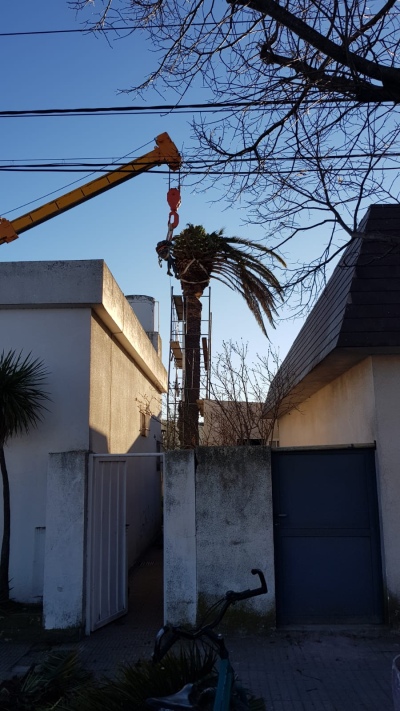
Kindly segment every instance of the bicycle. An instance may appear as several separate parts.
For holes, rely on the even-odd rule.
[[[228,711],[232,706],[239,711],[244,711],[249,708],[248,699],[248,694],[236,680],[234,671],[229,658],[229,653],[225,645],[223,636],[213,630],[220,624],[229,607],[239,601],[267,593],[267,586],[264,575],[260,569],[252,569],[251,574],[259,576],[261,585],[255,589],[248,589],[241,592],[227,591],[223,598],[209,608],[199,626],[193,628],[165,625],[157,634],[153,656],[153,663],[159,663],[176,642],[182,640],[189,640],[195,642],[206,640],[211,643],[218,653],[220,660],[216,686],[207,686],[199,691],[194,684],[187,684],[175,694],[163,697],[154,697],[146,699],[146,704],[156,711],[180,711],[201,709],[212,704],[213,711]],[[210,613],[221,605],[221,609],[214,619],[206,625],[205,622]]]

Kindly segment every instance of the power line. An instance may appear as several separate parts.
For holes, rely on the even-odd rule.
[[[79,116],[105,115],[110,114],[114,115],[119,114],[150,113],[155,112],[159,113],[188,111],[204,111],[218,109],[228,110],[234,108],[262,108],[269,105],[283,104],[281,100],[275,101],[267,101],[255,107],[254,102],[213,102],[189,104],[173,104],[146,106],[94,107],[55,109],[10,110],[6,110],[0,111],[0,117],[10,118],[21,117],[51,116],[53,117],[74,115]]]
[[[104,27],[92,27],[68,29],[52,30],[23,31],[11,32],[1,32],[0,37],[36,36],[46,35],[69,34],[88,34],[127,31],[131,32],[135,30],[143,30],[143,27],[139,25],[126,25],[128,26]],[[160,25],[151,25],[155,29],[176,29],[182,26],[178,23],[168,23]],[[216,26],[220,27],[220,23],[212,22],[193,22],[190,27],[197,27]],[[235,25],[248,25],[251,20],[235,20]],[[226,23],[230,22],[229,18],[226,18]]]
[[[257,173],[273,176],[273,169],[256,171],[256,169],[240,170],[229,170],[225,169],[217,170],[205,167],[191,169],[187,171],[187,175],[191,176],[196,175],[202,175],[206,176],[213,175],[236,176],[248,176]],[[8,169],[0,168],[0,172],[35,173],[86,173],[88,169],[68,169],[60,168],[39,170],[34,168],[24,168],[20,170],[11,171]],[[279,171],[280,175],[295,175],[315,174],[315,169],[311,167],[303,168],[297,170],[289,169],[284,169]],[[348,173],[352,174],[363,168],[352,165],[348,167],[339,166],[331,167],[329,172],[342,175]],[[147,175],[158,174],[169,175],[168,169],[152,169]],[[388,166],[384,168],[385,172],[394,171],[399,171],[399,166]],[[107,173],[107,170],[100,170],[95,172]],[[61,188],[54,192],[61,192]],[[371,173],[376,171],[371,169]],[[383,168],[379,167],[378,171]]]
[[[0,37],[17,37],[50,35],[69,34],[87,34],[117,32],[129,32],[146,29],[141,25],[105,26],[98,26],[95,22],[92,26],[80,28],[27,31],[4,32],[0,32]],[[194,22],[189,25],[192,27],[208,27],[213,26],[217,29],[220,29],[221,25],[226,23],[229,27],[232,21],[230,16],[226,16],[219,21]],[[178,29],[182,27],[181,23],[167,23],[157,24],[153,23],[151,29]],[[235,18],[234,22],[235,26],[240,25],[253,25],[253,19],[241,20]],[[390,11],[390,17],[397,16],[400,14],[398,11]],[[264,31],[263,26],[259,30]],[[302,17],[304,19],[311,19]]]
[[[271,106],[291,106],[292,102],[288,99],[273,99],[267,100],[213,102],[186,104],[170,104],[146,106],[126,106],[62,108],[9,110],[0,111],[0,118],[29,117],[36,117],[49,116],[53,117],[64,116],[85,116],[114,114],[157,113],[194,111],[200,111],[242,109],[262,110]],[[324,108],[334,106],[338,103],[347,103],[355,100],[350,97],[338,97],[337,99],[324,101]],[[312,98],[303,102],[304,106],[316,106],[316,100]]]
[[[211,175],[240,176],[248,176],[253,174],[258,171],[252,170],[254,171],[245,170],[239,171],[217,170],[204,168],[202,169],[194,169],[189,171],[187,175],[202,175],[206,176]],[[339,167],[331,168],[330,172],[340,174],[342,175],[347,172],[357,172],[357,168],[353,166],[350,168]],[[38,171],[44,173],[72,173],[87,172],[83,169],[79,170],[59,170],[50,170]],[[315,174],[315,169],[309,168],[299,169],[297,175]],[[166,169],[152,169],[149,175],[154,174],[158,174],[169,175],[169,171]],[[293,170],[287,169],[280,171],[280,175],[292,175],[297,173]],[[389,171],[398,171],[399,170],[398,166],[385,167],[385,173]],[[26,173],[39,172],[34,170],[24,169],[16,172]],[[267,175],[273,175],[271,169],[267,171],[259,171]],[[0,169],[0,172],[7,172],[9,171],[4,171]]]
[[[251,169],[247,170],[218,170],[212,167],[212,162],[209,167],[199,168],[193,168],[188,171],[188,176],[210,176],[237,177],[245,177],[250,175],[257,171]],[[87,175],[35,199],[2,213],[3,216],[19,211],[28,206],[38,202],[41,202],[52,195],[62,195],[67,188],[77,183],[82,183]],[[76,168],[70,169],[47,169],[44,171],[39,171],[35,168],[30,169],[22,168],[20,172],[83,172],[87,173],[87,169],[76,170]],[[342,176],[351,170],[357,172],[357,168],[336,167],[331,169],[330,173]],[[152,169],[151,171],[142,174],[149,176],[156,174],[169,175],[168,169]],[[303,176],[315,174],[315,169],[310,168],[302,168],[297,172]],[[279,169],[279,175],[292,175],[297,173],[293,169],[285,170]],[[385,167],[385,172],[396,170],[398,172],[398,166]],[[217,166],[222,161],[215,161],[213,165]],[[0,172],[8,170],[3,167],[0,167]],[[270,171],[265,171],[265,176],[271,174]],[[391,154],[390,157],[399,156],[400,154]],[[91,173],[102,172],[107,172],[98,170]]]
[[[128,164],[120,159],[98,162],[84,162],[77,159],[62,159],[54,160],[33,158],[35,159],[0,159],[0,171],[22,172],[26,171],[33,172],[63,172],[86,171],[90,168],[95,172],[110,172],[107,166],[111,165],[115,168],[121,168],[121,173]],[[271,160],[277,162],[306,163],[310,161],[323,162],[329,160],[374,159],[391,159],[400,158],[400,151],[392,152],[382,152],[376,151],[368,152],[364,151],[359,153],[336,153],[326,154],[322,157],[306,156],[280,155],[275,154]],[[238,156],[233,158],[197,159],[192,158],[184,160],[184,167],[189,168],[205,168],[221,165],[251,163],[260,164],[259,160],[253,156],[242,157]],[[140,166],[140,159],[136,159],[137,165]],[[270,160],[267,155],[265,161]],[[145,161],[142,165],[148,165]],[[129,167],[126,172],[130,172]]]

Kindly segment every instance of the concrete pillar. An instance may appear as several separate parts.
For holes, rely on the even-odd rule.
[[[87,487],[88,454],[85,450],[49,454],[47,484],[45,561],[44,574],[43,605],[44,625],[46,629],[82,628],[85,621],[85,568],[86,546],[86,509]]]
[[[235,613],[235,628],[259,631],[271,628],[276,626],[272,492],[270,447],[241,447],[201,447],[197,449],[196,491],[197,574],[198,602],[201,611],[220,598],[228,589],[239,590],[259,587],[259,577],[251,575],[251,569],[258,568],[265,574],[269,594],[255,597],[232,608],[232,620]]]
[[[195,456],[194,451],[173,451],[165,453],[164,491],[164,623],[179,624],[196,624],[197,595],[196,547],[195,478]]]
[[[199,613],[222,596],[229,589],[241,590],[259,586],[259,578],[251,575],[251,568],[260,568],[265,574],[269,591],[267,595],[253,598],[235,607],[236,616],[235,628],[260,631],[275,627],[275,592],[272,495],[270,449],[265,447],[201,447],[194,451],[176,451],[167,453],[164,483],[164,548],[165,552],[164,593],[164,622],[194,624]]]

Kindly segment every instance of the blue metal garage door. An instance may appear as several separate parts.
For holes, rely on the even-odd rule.
[[[374,455],[374,449],[319,449],[309,450],[272,451],[272,470],[273,482],[277,611],[278,624],[347,623],[379,623],[383,622],[382,605],[382,581],[378,513]]]

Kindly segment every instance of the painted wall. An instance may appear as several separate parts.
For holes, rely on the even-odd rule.
[[[251,568],[260,568],[265,574],[269,590],[268,594],[248,600],[235,607],[236,626],[261,630],[275,625],[275,598],[270,450],[265,447],[200,447],[194,452],[167,452],[164,486],[165,504],[164,515],[165,559],[164,581],[165,621],[173,623],[194,623],[198,615],[204,612],[204,608],[218,600],[228,589],[241,590],[259,586],[259,579],[251,575]]]
[[[90,450],[97,453],[156,452],[161,438],[161,394],[150,380],[137,365],[133,359],[113,337],[106,326],[94,315],[91,322],[91,349],[90,404],[89,422],[90,430]],[[146,430],[145,437],[142,433],[141,423],[144,415]],[[154,351],[149,341],[145,347]]]
[[[11,549],[10,566],[11,594],[14,599],[27,602],[38,602],[42,595],[46,514],[46,490],[48,453],[67,449],[84,450],[89,448],[89,432],[87,426],[89,407],[90,319],[90,309],[44,309],[0,310],[1,350],[15,349],[42,359],[49,372],[45,387],[51,398],[42,423],[28,435],[22,436],[9,441],[5,453],[9,473],[11,496]],[[2,507],[0,507],[0,536],[2,533]]]
[[[400,455],[399,418],[400,386],[400,355],[381,355],[369,357],[302,403],[300,407],[279,419],[280,446],[315,446],[376,443],[376,460],[378,499],[380,512],[383,573],[388,605],[388,621],[394,625],[400,625],[400,558],[398,542],[400,538],[400,518],[399,514],[400,488],[399,466]]]
[[[400,466],[399,406],[400,400],[400,356],[373,356],[373,373],[375,400],[375,429],[378,494],[381,519],[384,571],[387,593],[389,621],[396,626],[400,626],[400,480],[399,472]]]
[[[161,395],[119,343],[114,340],[106,327],[94,315],[91,325],[91,365],[90,392],[90,450],[95,453],[156,453],[161,451]],[[127,537],[128,567],[132,566],[157,533],[161,525],[161,475],[159,458],[134,458],[128,461],[127,494]],[[145,343],[146,348],[152,348],[150,342]]]
[[[279,443],[280,447],[293,446],[318,446],[348,444],[364,444],[373,443],[375,439],[374,429],[375,407],[375,401],[372,364],[372,358],[367,358],[300,404],[298,408],[280,418],[278,423]]]
[[[50,454],[48,466],[46,520],[45,555],[43,598],[44,625],[46,629],[85,628],[87,604],[91,597],[92,576],[87,576],[87,529],[88,467],[93,466],[101,477],[101,466],[98,470],[95,464],[103,461],[101,457],[89,457],[87,452],[71,452]],[[153,458],[126,457],[126,528],[122,525],[126,539],[128,566],[135,562],[160,530],[161,509],[160,476]],[[95,590],[98,590],[98,580],[95,578]],[[112,465],[111,459],[105,458],[106,462]],[[115,458],[120,461],[123,455],[119,455]]]
[[[48,468],[46,534],[44,577],[44,594],[43,607],[44,625],[46,629],[81,627],[84,620],[84,598],[86,551],[86,508],[88,455],[85,451],[50,454]]]
[[[164,491],[164,621],[176,624],[184,623],[195,624],[197,613],[197,569],[196,546],[196,496],[195,473],[195,451],[173,450],[165,453],[165,463],[163,487]]]
[[[12,595],[17,601],[34,602],[42,599],[45,550],[55,545],[55,541],[46,541],[46,484],[49,453],[73,453],[92,449],[97,452],[153,452],[158,450],[161,437],[160,417],[160,393],[166,389],[166,372],[159,357],[112,275],[102,260],[66,262],[22,262],[0,264],[0,317],[1,349],[23,351],[43,360],[49,372],[47,386],[51,399],[48,412],[35,432],[10,442],[6,452],[11,484],[11,551],[10,572]],[[153,459],[140,466],[140,479],[148,478],[149,496],[144,509],[148,532],[152,528],[148,522],[153,514],[159,522],[160,473]],[[135,554],[133,518],[130,550]],[[137,496],[136,483],[129,495],[131,503]],[[2,532],[2,513],[0,513],[0,537]],[[63,521],[68,527],[68,517]]]

